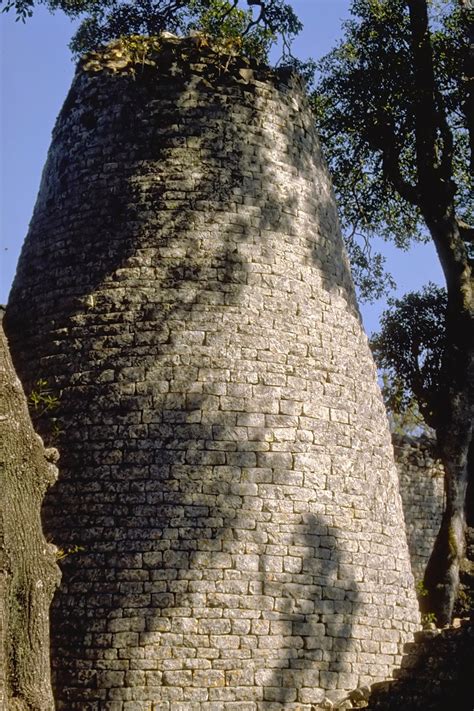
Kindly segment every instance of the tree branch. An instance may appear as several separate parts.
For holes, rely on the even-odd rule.
[[[398,161],[398,156],[388,146],[383,152],[383,172],[401,197],[411,204],[417,206],[420,204],[420,198],[418,188],[404,180],[401,174]]]
[[[418,168],[423,176],[427,171],[430,175],[435,162],[436,120],[435,113],[435,88],[433,63],[429,32],[427,5],[425,0],[407,0],[409,10],[414,79],[415,80],[414,103]]]
[[[461,238],[465,242],[470,244],[474,244],[474,227],[469,225],[462,220],[457,219],[457,224],[460,232]]]
[[[469,134],[470,158],[470,164],[471,170],[474,174],[474,4],[473,0],[459,0],[461,10],[461,14],[467,45],[464,59],[463,74],[462,81],[466,83],[467,88],[465,100],[462,105],[465,120],[465,124]]]
[[[238,4],[238,0],[233,0],[233,4],[229,7],[229,9],[224,12],[223,13],[220,17],[220,22],[223,23],[228,16],[230,16],[233,11],[237,8]]]
[[[453,134],[448,122],[446,112],[444,99],[440,91],[436,88],[436,98],[438,122],[440,134],[443,142],[443,146],[440,161],[440,172],[443,180],[450,186],[451,198],[453,198],[456,191],[455,185],[452,177],[454,172],[453,167],[454,143]]]
[[[441,95],[436,86],[427,5],[426,0],[407,0],[410,21],[412,53],[413,57],[415,138],[418,181],[423,202],[429,205],[435,200],[444,212],[454,195],[454,187],[452,181],[452,161],[453,141],[451,131],[448,124]],[[437,137],[439,132],[443,139],[444,147],[442,158],[438,158]]]
[[[257,0],[248,0],[248,6],[254,5],[258,5],[260,8],[259,14],[256,19],[251,21],[245,30],[242,34],[242,36],[246,36],[254,26],[256,26],[262,21],[264,21],[265,17],[265,9],[263,1]]]
[[[379,149],[382,153],[382,169],[385,177],[390,181],[401,197],[413,205],[419,206],[421,199],[419,187],[411,184],[406,181],[401,174],[399,157],[400,151],[393,123],[387,115],[384,115],[379,124],[379,130],[377,139],[370,139],[374,148]]]

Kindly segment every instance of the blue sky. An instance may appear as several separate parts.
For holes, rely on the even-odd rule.
[[[74,29],[73,25],[61,12],[52,15],[40,6],[28,23],[15,22],[13,15],[2,15],[0,21],[0,72],[1,91],[0,100],[1,162],[0,185],[1,234],[0,265],[0,303],[6,302],[21,247],[33,209],[54,123],[72,80],[74,65],[67,45]],[[330,50],[341,36],[341,22],[349,18],[349,0],[293,0],[292,5],[304,25],[304,30],[294,43],[294,53],[301,58],[319,58]],[[397,295],[419,288],[430,280],[443,284],[441,271],[432,245],[418,245],[405,254],[391,245],[383,243],[377,247],[387,256],[387,265],[397,281]],[[365,326],[369,333],[377,329],[378,318],[386,303],[382,300],[373,305],[361,305]]]

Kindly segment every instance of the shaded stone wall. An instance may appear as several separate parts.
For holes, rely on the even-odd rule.
[[[56,126],[30,230],[21,257],[6,317],[16,364],[26,385],[41,375],[59,396],[61,475],[45,510],[45,525],[57,544],[81,548],[64,560],[62,585],[53,609],[52,640],[58,709],[128,711],[159,709],[308,709],[319,700],[387,676],[400,661],[402,648],[419,625],[389,431],[372,361],[358,313],[328,177],[321,158],[311,116],[297,81],[286,72],[271,72],[196,46],[194,40],[166,41],[155,66],[110,67],[99,71],[79,69]]]
[[[413,574],[416,581],[422,581],[425,569],[432,551],[436,537],[440,527],[444,504],[444,472],[441,462],[437,457],[435,442],[427,438],[393,437],[395,456],[400,482],[400,491],[402,499],[408,543]]]
[[[415,633],[415,641],[405,645],[405,650],[400,669],[393,670],[393,679],[380,682],[351,691],[347,696],[331,706],[325,701],[314,705],[312,711],[326,711],[331,708],[335,711],[347,711],[351,709],[365,709],[369,711],[449,711],[473,711],[474,699],[472,678],[474,654],[474,623],[471,614],[471,618],[455,619],[451,627],[425,630]]]
[[[395,680],[374,685],[371,691],[367,711],[442,711],[472,711],[474,707],[473,675],[474,667],[474,621],[471,615],[471,619],[457,620],[457,627],[421,631],[415,634],[416,643],[408,643],[401,667],[395,674]]]

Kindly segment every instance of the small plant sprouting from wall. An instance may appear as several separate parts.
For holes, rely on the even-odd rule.
[[[48,388],[48,381],[44,379],[38,379],[35,384],[35,388],[30,393],[28,400],[30,411],[34,412],[36,417],[39,417],[45,413],[58,407],[59,403],[59,398],[53,395],[51,389]]]
[[[430,628],[434,624],[436,624],[436,615],[432,612],[427,611],[421,615],[421,623],[423,628]],[[425,586],[423,580],[421,580],[416,583],[415,588],[418,600],[421,607],[421,600],[428,596],[428,590]]]
[[[214,53],[216,67],[227,73],[232,58],[239,57],[247,63],[252,59],[263,62],[268,61],[268,51],[276,36],[267,28],[252,27],[250,14],[239,10],[231,13],[223,25],[216,21],[215,9],[202,14],[200,22],[189,28],[191,34],[186,45],[174,34],[166,32],[156,35],[142,35],[138,34],[124,35],[112,40],[105,46],[87,52],[82,58],[83,68],[86,72],[97,72],[106,69],[114,73],[123,71],[134,76],[147,65],[156,68],[162,61],[162,53],[164,49],[173,52],[176,59],[189,61],[190,52],[198,50]],[[314,72],[312,62],[298,64],[299,69],[303,72]],[[245,31],[247,25],[253,28],[248,35]],[[296,66],[296,61],[291,57],[291,62]]]
[[[39,378],[36,382],[27,399],[30,415],[35,426],[41,430],[42,435],[47,437],[51,441],[56,441],[61,431],[60,426],[57,418],[50,415],[59,407],[60,399],[49,386],[48,381],[43,378]]]
[[[416,592],[418,600],[419,600],[427,596],[428,592],[428,591],[424,584],[423,580],[420,580],[416,583],[415,588]]]
[[[83,546],[75,545],[70,547],[66,548],[57,547],[56,553],[56,557],[57,561],[62,560],[71,555],[84,551],[85,549]]]

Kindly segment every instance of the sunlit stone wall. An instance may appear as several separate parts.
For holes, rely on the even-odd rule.
[[[61,451],[61,475],[44,511],[47,530],[61,548],[80,548],[63,560],[63,582],[53,610],[53,659],[58,709],[83,711],[311,709],[311,704],[389,675],[417,626],[418,616],[390,438],[373,364],[359,318],[329,179],[321,158],[311,115],[297,80],[286,71],[274,72],[199,46],[198,39],[166,40],[154,64],[128,65],[111,53],[79,69],[56,126],[38,198],[5,318],[16,363],[27,388],[40,376],[60,399],[59,408],[44,415],[43,430],[52,432]]]

